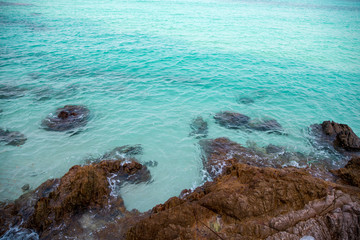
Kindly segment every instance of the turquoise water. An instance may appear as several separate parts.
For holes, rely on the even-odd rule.
[[[13,1],[0,2],[0,84],[22,88],[23,96],[9,99],[0,99],[0,127],[22,132],[28,137],[27,143],[18,147],[0,144],[0,200],[15,199],[22,194],[21,187],[28,182],[33,189],[49,178],[61,177],[72,165],[84,163],[86,158],[100,156],[115,147],[130,144],[142,144],[145,153],[139,157],[139,162],[158,161],[158,166],[150,168],[153,180],[149,184],[127,185],[120,190],[128,209],[136,208],[143,212],[179,193],[183,189],[202,184],[203,176],[198,140],[189,136],[191,120],[200,115],[209,123],[209,138],[225,136],[244,145],[249,141],[265,146],[270,143],[285,146],[292,150],[307,153],[315,151],[308,140],[306,128],[311,124],[331,120],[348,124],[360,136],[360,1],[342,0],[297,1],[293,0],[275,1],[221,1],[201,0],[125,1],[121,0],[87,1],[77,0],[47,1],[43,0],[25,1],[17,4]],[[49,113],[67,104],[84,104],[91,110],[91,118],[83,131],[75,136],[62,132],[51,132],[40,129],[41,122]],[[288,135],[281,135],[225,129],[215,124],[213,114],[223,110],[237,111],[253,118],[275,118],[283,127]],[[248,105],[237,102],[238,97],[251,97],[255,102]]]

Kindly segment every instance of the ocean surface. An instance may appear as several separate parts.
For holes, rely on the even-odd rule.
[[[272,143],[294,151],[328,157],[326,152],[318,152],[309,141],[308,126],[328,120],[347,124],[360,136],[360,1],[356,0],[146,0],[64,0],[58,1],[36,0],[1,0],[0,5],[0,93],[7,96],[0,98],[0,128],[22,132],[27,138],[26,144],[20,146],[0,145],[0,201],[14,200],[22,194],[22,186],[28,183],[33,190],[47,179],[62,177],[72,165],[85,164],[86,159],[99,157],[119,146],[141,144],[144,153],[137,157],[140,162],[155,161],[159,164],[150,168],[152,181],[145,184],[127,184],[119,190],[127,208],[145,211],[173,196],[178,196],[181,190],[195,187],[203,183],[204,177],[199,140],[189,135],[191,120],[201,115],[209,124],[208,138],[227,137],[246,146],[255,145],[262,147]],[[92,113],[88,122],[78,134],[46,131],[41,126],[42,120],[56,109],[68,104],[86,105]],[[264,132],[227,129],[216,124],[213,118],[215,113],[228,110],[243,113],[253,118],[275,118],[283,127],[286,134],[269,134]]]

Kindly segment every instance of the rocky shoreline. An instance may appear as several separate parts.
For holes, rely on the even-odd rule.
[[[226,138],[204,139],[199,141],[203,154],[203,164],[210,180],[194,190],[183,190],[178,197],[174,197],[144,213],[127,210],[121,197],[112,195],[110,186],[114,182],[148,182],[151,178],[149,170],[133,158],[141,148],[126,148],[126,152],[133,151],[130,158],[105,159],[112,154],[105,155],[100,161],[83,166],[74,166],[60,179],[50,179],[34,190],[26,193],[12,203],[0,204],[0,233],[1,239],[10,239],[15,236],[26,235],[28,239],[63,239],[67,238],[84,239],[317,239],[358,239],[360,232],[360,140],[348,125],[325,121],[321,124],[311,126],[316,142],[325,149],[337,151],[350,161],[341,169],[335,169],[326,159],[314,161],[300,153],[290,153],[280,147],[270,145],[262,149],[256,148],[246,148]],[[194,134],[206,135],[206,126],[200,118],[193,123]],[[223,122],[228,121],[228,112],[225,118],[217,117]]]

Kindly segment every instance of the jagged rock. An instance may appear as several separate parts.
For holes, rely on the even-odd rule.
[[[13,131],[5,130],[0,128],[0,142],[6,142],[8,146],[9,145],[17,146],[22,145],[26,142],[27,139],[24,134],[21,133],[17,131]]]
[[[13,203],[6,205],[0,207],[0,214],[5,217],[1,221],[0,234],[2,234],[12,226],[16,225],[23,221],[22,227],[36,230],[42,237],[51,239],[62,238],[58,231],[63,232],[65,228],[69,231],[75,227],[82,215],[90,211],[99,214],[104,211],[103,215],[107,217],[110,215],[121,215],[126,211],[123,201],[121,197],[114,197],[110,195],[109,178],[136,183],[150,180],[150,173],[146,167],[135,161],[122,159],[114,161],[110,160],[105,160],[99,163],[83,166],[74,166],[60,179],[55,179],[49,180],[42,184],[38,188],[23,195]],[[105,210],[112,211],[111,214]],[[109,204],[112,207],[105,207]]]
[[[353,131],[349,126],[345,124],[341,124],[331,121],[325,121],[321,124],[315,124],[311,126],[312,133],[314,134],[318,143],[331,145],[337,150],[341,152],[347,151],[350,152],[356,152],[360,151],[360,139]]]
[[[62,108],[57,109],[54,115],[51,113],[48,117],[43,120],[42,125],[46,130],[53,131],[65,131],[76,128],[85,126],[87,123],[90,113],[90,112],[85,106],[73,105],[67,105]]]
[[[217,123],[221,126],[231,129],[238,129],[242,127],[248,123],[250,119],[251,118],[247,116],[239,113],[227,111],[223,111],[225,112],[220,112],[216,114],[215,114],[214,118],[216,122]]]
[[[191,130],[192,130],[189,135],[191,136],[195,136],[197,139],[202,138],[203,138],[207,137],[208,131],[208,125],[206,121],[205,122],[201,116],[196,117],[198,118],[193,119],[190,125]]]
[[[352,196],[338,189],[336,185],[314,178],[303,169],[287,168],[283,169],[261,168],[235,163],[225,169],[223,175],[188,194],[181,199],[176,197],[170,199],[166,202],[153,208],[151,216],[142,219],[127,231],[126,239],[262,239],[299,239],[304,236],[313,236],[317,239],[356,239],[360,232],[360,208],[358,195]]]
[[[347,184],[352,185],[358,187],[360,187],[360,157],[355,157],[350,160],[345,167],[337,170],[330,171],[342,179],[341,180]]]

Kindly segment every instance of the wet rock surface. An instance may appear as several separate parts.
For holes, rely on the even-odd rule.
[[[192,130],[189,135],[189,136],[193,136],[198,139],[207,137],[208,131],[208,125],[206,121],[200,116],[196,117],[198,118],[193,119],[190,125],[191,130]]]
[[[360,187],[360,157],[354,157],[349,161],[345,167],[337,170],[332,170],[331,172],[338,176],[342,181],[343,183],[358,187]]]
[[[250,117],[247,116],[239,113],[227,111],[223,111],[225,112],[220,112],[216,114],[215,114],[214,118],[217,124],[226,128],[233,129],[238,129],[244,126],[249,122],[250,118]]]
[[[34,190],[23,195],[13,203],[8,204],[0,207],[0,212],[4,217],[1,221],[0,234],[4,234],[11,226],[16,226],[22,222],[22,227],[35,230],[39,234],[42,239],[60,239],[64,237],[61,233],[70,231],[85,214],[93,213],[103,217],[101,218],[113,216],[113,218],[123,215],[126,211],[122,198],[118,197],[112,196],[110,187],[109,178],[136,183],[149,181],[151,177],[147,168],[134,160],[123,160],[114,161],[110,160],[106,160],[96,164],[87,165],[82,167],[77,165],[73,167],[60,179],[53,179],[47,181]],[[81,225],[77,230],[82,231]]]
[[[315,124],[310,127],[312,133],[315,137],[317,143],[324,145],[324,149],[328,145],[334,148],[342,153],[347,152],[360,152],[360,139],[353,131],[349,126],[345,124],[341,124],[331,121],[325,121],[321,124]]]
[[[151,217],[146,217],[138,222],[127,231],[126,239],[262,239],[299,239],[303,236],[312,236],[316,239],[356,239],[360,231],[359,218],[360,214],[359,195],[359,190],[350,194],[338,189],[337,185],[314,178],[303,169],[287,168],[283,169],[261,168],[243,164],[233,163],[224,173],[212,182],[208,182],[201,187],[187,193],[181,198],[174,197],[152,209]]]
[[[25,144],[25,143],[27,139],[24,134],[21,133],[17,131],[13,131],[5,130],[0,128],[0,142],[4,142],[8,145],[18,146],[21,145]]]
[[[42,125],[46,130],[53,131],[65,131],[85,126],[89,118],[90,112],[85,106],[77,105],[67,105],[62,108],[58,108],[54,114],[50,114],[48,117],[43,120]]]
[[[5,216],[0,219],[0,234],[4,234],[10,225],[22,224],[31,235],[30,229],[36,230],[41,239],[64,239],[68,238],[85,239],[275,239],[300,239],[304,237],[323,240],[328,239],[357,239],[360,234],[360,203],[359,172],[360,160],[353,158],[344,168],[333,171],[337,178],[328,181],[315,177],[306,160],[308,156],[289,152],[284,148],[273,145],[261,147],[249,143],[250,147],[245,147],[226,138],[199,140],[203,151],[204,168],[212,179],[193,190],[183,190],[179,197],[174,197],[144,213],[126,210],[122,198],[113,196],[110,192],[109,186],[115,175],[119,181],[144,182],[149,181],[150,175],[146,167],[133,160],[125,159],[113,161],[108,160],[81,167],[76,165],[60,179],[48,180],[35,191],[30,191],[11,204],[0,204],[0,215]],[[304,161],[304,168],[285,167],[293,161],[300,163]]]

